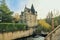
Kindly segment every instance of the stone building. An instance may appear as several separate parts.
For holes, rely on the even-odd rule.
[[[23,12],[22,11],[20,16],[21,18],[21,23],[23,23],[30,27],[37,26],[37,13],[34,8],[33,4],[32,3],[31,9],[30,9],[25,6],[25,8]]]

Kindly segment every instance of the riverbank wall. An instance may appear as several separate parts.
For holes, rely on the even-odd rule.
[[[33,34],[33,29],[31,29],[24,31],[20,31],[12,32],[4,33],[0,33],[0,40],[12,40],[13,39],[25,37]]]

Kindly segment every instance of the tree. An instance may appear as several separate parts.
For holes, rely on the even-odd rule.
[[[54,25],[54,27],[57,27],[58,25],[60,25],[60,15],[59,15],[59,11],[56,10],[56,11],[54,9],[53,14],[52,11],[48,13],[47,18],[46,18],[46,22],[51,25],[51,26]],[[52,24],[52,19],[54,23]],[[53,19],[52,18],[53,17]],[[51,24],[52,24],[52,25]]]
[[[7,6],[5,2],[5,0],[2,0],[1,7],[0,5],[0,10],[1,14],[0,14],[2,17],[2,22],[12,22],[12,16],[13,12],[11,11],[10,10]]]
[[[14,20],[13,21],[17,23],[20,21],[20,15],[17,13],[15,13],[15,15],[13,17]]]
[[[60,26],[60,16],[58,16],[54,18],[54,24],[56,28],[59,24]]]
[[[43,20],[39,20],[38,23],[40,27],[40,29],[39,28],[38,26],[39,31],[41,28],[41,30],[46,31],[51,31],[51,25],[49,25],[46,21],[42,19]]]
[[[48,13],[46,20],[46,22],[50,24],[51,26],[52,22],[52,15],[53,17],[52,11]]]

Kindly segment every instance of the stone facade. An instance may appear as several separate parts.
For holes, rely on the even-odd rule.
[[[32,9],[30,9],[26,7],[25,8],[23,13],[22,11],[20,16],[21,18],[21,23],[23,23],[30,27],[35,26],[37,26],[37,13],[34,8],[32,4],[31,8]]]

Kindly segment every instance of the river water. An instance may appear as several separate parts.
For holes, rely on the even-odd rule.
[[[37,38],[33,38],[33,40],[44,40],[44,37],[41,37],[41,36]]]
[[[20,39],[15,39],[18,40],[44,40],[44,37],[38,35],[38,36],[33,37],[29,37]]]
[[[28,40],[44,40],[44,37],[40,36],[38,37],[32,37],[26,39]]]

